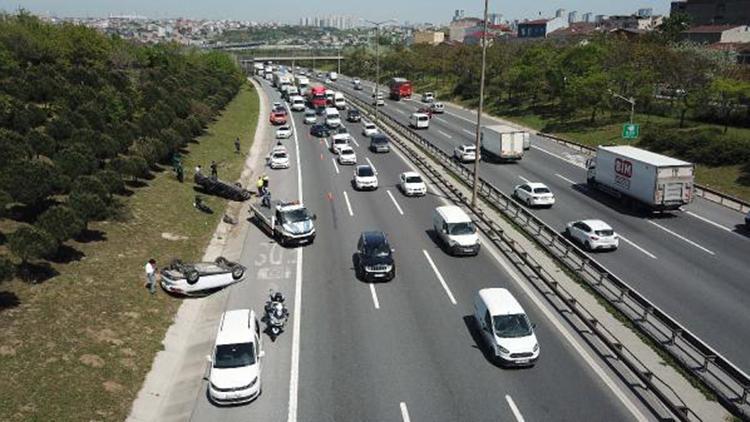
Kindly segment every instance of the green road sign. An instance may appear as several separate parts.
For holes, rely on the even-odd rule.
[[[622,134],[622,138],[627,139],[635,139],[639,136],[640,128],[640,124],[635,124],[629,123],[623,125]]]

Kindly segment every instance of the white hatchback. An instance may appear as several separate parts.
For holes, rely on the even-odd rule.
[[[476,149],[475,145],[469,144],[464,144],[454,148],[453,156],[459,161],[465,163],[470,162],[474,162],[476,159]]]
[[[586,220],[573,221],[567,224],[565,232],[571,239],[584,246],[585,250],[593,251],[599,249],[616,249],[619,245],[619,237],[609,225],[601,220],[590,219]]]
[[[335,154],[339,154],[341,149],[342,148],[350,145],[350,136],[346,133],[337,133],[331,137],[330,151]]]
[[[379,133],[377,127],[374,123],[370,122],[363,122],[363,127],[362,134],[367,137],[369,137],[378,133]]]
[[[400,174],[399,181],[399,186],[404,195],[409,196],[422,196],[426,195],[427,190],[426,185],[421,177],[418,173],[414,172],[405,172]]]
[[[374,190],[378,188],[378,182],[377,173],[374,168],[369,165],[359,165],[355,168],[353,178],[354,186],[356,190]]]
[[[355,153],[354,149],[349,146],[344,146],[339,149],[338,160],[339,164],[355,165],[357,161],[356,153]]]
[[[286,139],[292,136],[292,131],[290,127],[288,126],[280,126],[276,131],[276,139]]]
[[[541,183],[528,183],[515,186],[513,194],[518,200],[524,203],[529,207],[536,206],[552,207],[555,202],[555,196],[547,186]]]
[[[249,309],[238,309],[225,312],[221,317],[212,356],[207,357],[210,364],[208,379],[208,394],[212,402],[222,405],[231,405],[250,402],[259,396],[261,392],[261,361],[264,356],[260,327],[255,312]]]

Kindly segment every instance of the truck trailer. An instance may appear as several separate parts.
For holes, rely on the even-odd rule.
[[[628,202],[647,207],[653,211],[665,211],[678,209],[693,200],[694,164],[630,146],[598,146],[596,156],[587,160],[587,184],[592,187]]]
[[[502,125],[492,125],[490,126],[482,126],[481,131],[481,151],[482,159],[486,161],[498,161],[505,162],[522,160],[524,153],[524,144],[528,142],[529,133],[524,131],[520,131],[508,126]]]

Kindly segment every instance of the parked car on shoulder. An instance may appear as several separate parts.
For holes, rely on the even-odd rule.
[[[619,245],[619,237],[609,225],[602,220],[594,219],[581,220],[568,223],[565,230],[566,235],[589,251],[594,251],[600,249],[606,249],[615,250]]]
[[[230,261],[220,256],[214,262],[186,263],[176,259],[168,266],[161,270],[161,285],[164,290],[171,293],[188,296],[199,295],[226,287],[244,280],[246,268],[240,264]]]
[[[262,347],[262,337],[258,317],[252,309],[236,309],[224,312],[221,317],[212,355],[208,357],[210,365],[207,378],[208,382],[208,396],[213,403],[221,405],[235,405],[250,402],[259,396],[262,390],[261,377],[262,368],[261,361],[265,354]]]
[[[555,196],[547,186],[541,183],[526,183],[524,184],[515,186],[513,194],[518,200],[530,207],[537,206],[552,207],[555,202]]]

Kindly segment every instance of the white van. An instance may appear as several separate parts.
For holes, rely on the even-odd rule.
[[[534,325],[529,320],[520,304],[506,288],[486,288],[478,291],[474,301],[474,316],[483,339],[493,354],[502,364],[516,366],[533,366],[539,356],[540,348],[534,332]]]
[[[251,401],[258,397],[261,391],[261,361],[264,356],[261,333],[258,320],[254,311],[249,309],[238,309],[225,312],[221,318],[212,356],[207,357],[210,363],[208,378],[209,383],[208,392],[211,401],[218,404],[234,405]]]
[[[305,100],[302,96],[296,95],[291,97],[290,98],[290,106],[291,110],[296,111],[304,111],[305,109]]]
[[[438,238],[450,254],[455,255],[478,255],[480,248],[479,237],[474,224],[468,215],[459,206],[443,206],[435,209],[433,213],[433,227]]]
[[[332,128],[336,128],[341,125],[341,121],[339,113],[337,109],[332,107],[325,108],[325,122],[328,127]]]
[[[334,105],[337,109],[342,110],[346,108],[346,104],[344,96],[342,92],[335,92],[334,95]]]
[[[330,71],[328,77],[331,81],[336,81],[338,77],[338,76],[337,72],[336,72]]]
[[[421,113],[412,113],[409,122],[409,126],[415,129],[425,129],[429,128],[429,124],[430,118],[427,114]]]

